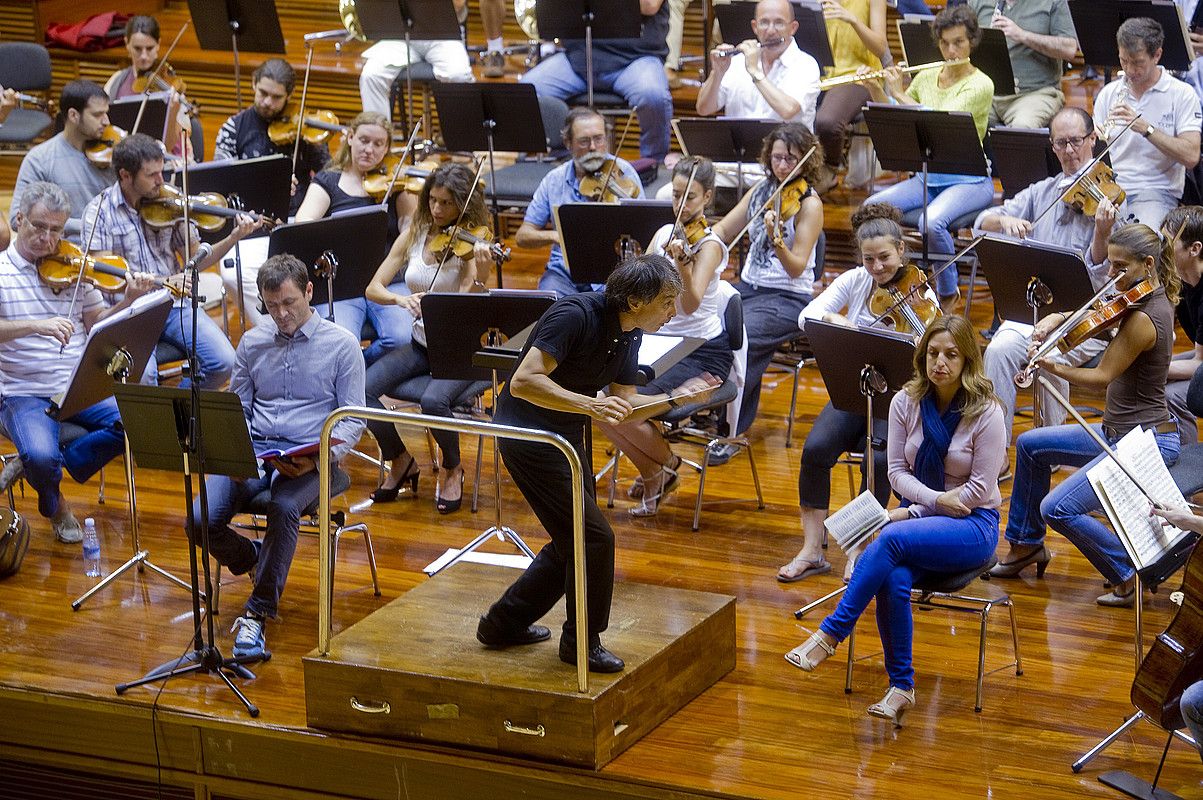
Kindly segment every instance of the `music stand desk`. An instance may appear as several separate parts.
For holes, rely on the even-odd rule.
[[[1027,298],[1028,284],[1037,278],[1052,291],[1052,301],[1038,309],[1038,319],[1052,312],[1073,311],[1087,303],[1095,292],[1088,268],[1080,253],[1045,243],[1016,239],[998,234],[988,234],[975,246],[979,264],[989,286],[997,315],[1006,320],[1031,325],[1033,321],[1033,309]]]
[[[1155,19],[1161,26],[1165,36],[1160,65],[1171,71],[1184,71],[1189,70],[1194,59],[1186,21],[1180,7],[1171,0],[1079,0],[1068,5],[1078,35],[1079,43],[1085,63],[1102,67],[1120,67],[1118,48],[1115,32],[1122,23],[1130,18],[1143,17]]]
[[[806,333],[833,407],[851,414],[865,415],[867,400],[860,388],[862,371],[867,367],[875,368],[885,379],[888,388],[886,392],[872,395],[872,414],[875,419],[888,419],[890,402],[899,389],[912,377],[915,346],[911,337],[878,330],[852,327],[815,320],[806,320]]]
[[[981,40],[970,56],[971,63],[992,79],[995,96],[1015,95],[1017,90],[1006,37],[1000,30],[983,27]],[[932,39],[930,23],[925,22],[898,20],[897,25],[905,59],[910,66],[942,61],[943,57],[938,47]],[[1114,27],[1110,36],[1114,43]]]
[[[560,237],[564,262],[573,281],[579,284],[603,284],[619,262],[619,253],[624,236],[645,249],[656,231],[664,225],[673,223],[675,217],[670,204],[663,206],[586,203],[565,203],[553,209],[556,229]]]
[[[268,251],[268,257],[283,253],[291,254],[312,267],[327,250],[336,257],[338,264],[337,273],[333,281],[333,301],[362,298],[373,275],[389,251],[388,230],[388,211],[376,206],[351,211],[318,220],[294,223],[277,227],[272,231]],[[328,281],[315,279],[311,304],[317,306],[330,300]]]
[[[215,192],[227,197],[237,196],[246,210],[279,220],[287,220],[290,210],[292,169],[290,159],[281,153],[242,160],[225,159],[198,163],[188,167],[189,193]],[[225,227],[213,233],[201,232],[203,238],[210,243],[221,240],[233,226],[232,219]],[[246,238],[265,236],[271,232],[260,228]],[[177,182],[180,174],[177,170],[172,176],[172,181]]]

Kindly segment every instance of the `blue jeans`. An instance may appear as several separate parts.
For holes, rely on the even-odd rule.
[[[1086,431],[1075,424],[1038,428],[1023,433],[1016,439],[1016,468],[1005,539],[1017,545],[1038,545],[1043,542],[1046,524],[1070,540],[1111,584],[1119,584],[1131,578],[1135,570],[1116,534],[1108,527],[1089,515],[1102,507],[1087,478],[1087,470],[1106,457]],[[1176,431],[1155,434],[1159,450],[1168,466],[1177,462],[1181,439]],[[1051,468],[1054,464],[1080,468],[1050,492]],[[1101,425],[1094,425],[1094,429],[1101,434]]]
[[[734,285],[741,295],[748,349],[744,391],[739,417],[733,434],[741,435],[750,427],[757,413],[763,375],[778,347],[801,333],[798,324],[799,315],[810,301],[810,296],[771,288],[755,288],[738,280]]]
[[[673,113],[672,100],[662,61],[652,56],[642,56],[619,71],[594,73],[594,90],[612,91],[623,96],[627,103],[637,111],[640,128],[640,155],[660,161],[668,154],[670,143],[670,121]],[[566,55],[560,53],[542,61],[522,76],[521,82],[534,84],[538,94],[566,100],[587,91],[586,78],[573,70]]]
[[[38,494],[38,507],[41,515],[50,519],[57,514],[61,497],[59,490],[63,466],[77,482],[84,483],[103,466],[123,451],[124,441],[119,412],[114,398],[110,397],[78,413],[66,421],[86,429],[89,433],[65,446],[60,446],[60,426],[58,421],[45,413],[50,404],[48,399],[28,396],[9,396],[0,401],[0,420],[15,446],[24,468],[25,478]]]
[[[537,287],[540,291],[555,291],[559,299],[573,294],[604,289],[604,284],[597,285],[585,283],[579,284],[573,282],[569,276],[558,270],[546,269],[540,277]]]
[[[334,304],[335,322],[360,340],[365,320],[371,322],[377,337],[364,351],[365,363],[369,366],[386,353],[406,345],[411,341],[414,318],[410,312],[397,305],[383,305],[361,298],[338,301]],[[402,281],[388,287],[391,292],[401,295],[409,295],[410,291]],[[327,311],[326,307],[316,307],[317,312],[325,318]]]
[[[1180,709],[1191,735],[1195,740],[1203,757],[1203,681],[1199,681],[1188,687],[1184,692],[1180,700]]]
[[[202,311],[197,320],[197,356],[199,364],[199,373],[196,377],[203,389],[220,389],[229,380],[235,360],[235,350],[221,327]],[[190,353],[192,330],[192,311],[190,305],[171,309],[159,340]],[[144,377],[152,382],[157,370],[157,362],[152,352]],[[180,386],[189,386],[189,380],[185,377]]]
[[[835,611],[821,623],[820,629],[840,642],[848,637],[871,599],[877,598],[876,614],[878,629],[885,653],[885,664],[891,686],[906,690],[914,689],[912,658],[913,621],[910,608],[910,592],[915,580],[927,573],[955,573],[971,569],[984,563],[994,551],[998,538],[999,514],[997,510],[978,508],[965,518],[936,516],[913,519],[888,524],[857,560],[849,583]]]
[[[931,252],[950,255],[955,253],[954,232],[949,229],[950,223],[965,214],[987,208],[993,202],[994,192],[993,181],[986,177],[975,182],[941,187],[928,187],[927,221],[921,215],[918,229],[925,233]],[[906,212],[923,207],[923,177],[917,175],[872,195],[865,203],[887,202]],[[950,266],[936,278],[937,294],[943,298],[957,294],[957,266]]]

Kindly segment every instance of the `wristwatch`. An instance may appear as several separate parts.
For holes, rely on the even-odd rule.
[[[1154,133],[1156,129],[1154,125],[1148,124],[1142,133],[1142,136],[1147,139]]]

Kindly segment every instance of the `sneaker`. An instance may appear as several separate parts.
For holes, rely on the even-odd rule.
[[[505,57],[503,53],[499,51],[488,51],[480,55],[480,62],[482,66],[482,76],[489,78],[499,78],[505,76]]]
[[[233,657],[240,659],[264,659],[267,652],[265,644],[264,625],[264,620],[254,616],[248,613],[236,619],[230,631],[236,633],[233,648]]]
[[[717,447],[708,449],[707,456],[707,466],[718,466],[725,465],[732,457],[738,453],[740,448],[736,445],[732,444],[722,444]]]
[[[83,538],[83,532],[79,522],[71,513],[67,514],[59,518],[52,519],[52,526],[57,540],[63,543],[70,544],[80,543]]]
[[[0,471],[0,492],[8,491],[13,485],[23,477],[23,463],[20,457],[14,455],[4,461],[3,467]]]

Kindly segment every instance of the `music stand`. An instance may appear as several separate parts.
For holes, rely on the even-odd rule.
[[[332,268],[314,276],[312,305],[328,304],[327,318],[334,322],[334,301],[363,298],[368,284],[389,251],[387,210],[376,206],[353,210],[318,220],[294,223],[277,227],[271,233],[268,251],[269,257],[283,253],[291,254],[314,269],[320,263],[329,264]]]
[[[495,398],[499,392],[498,368],[484,369],[475,364],[474,355],[484,347],[498,347],[532,327],[556,300],[547,292],[502,291],[486,293],[427,293],[421,300],[422,316],[426,330],[431,376],[436,379],[491,381]],[[502,522],[501,473],[497,441],[494,437],[495,522],[448,559],[440,558],[426,568],[432,577],[473,552],[493,536],[503,541],[508,539],[528,557],[533,559],[535,555],[518,533]],[[478,452],[475,488],[480,485],[482,454]],[[474,496],[473,511],[477,508]]]
[[[741,196],[744,191],[743,164],[756,162],[765,137],[781,123],[766,120],[728,117],[712,118],[673,118],[672,124],[683,151],[688,156],[702,156],[717,162],[736,163],[737,189]]]
[[[1143,17],[1154,19],[1161,25],[1165,38],[1160,65],[1171,71],[1184,71],[1189,69],[1194,59],[1187,26],[1180,7],[1171,0],[1090,0],[1090,2],[1073,2],[1068,5],[1078,36],[1085,63],[1108,68],[1120,66],[1117,40],[1115,33],[1123,22],[1130,18]]]
[[[1017,93],[1006,37],[999,29],[981,27],[981,41],[970,55],[971,63],[992,79],[995,96],[1009,96]],[[897,20],[897,25],[905,59],[910,66],[944,61],[938,46],[932,39],[930,22]]]
[[[817,4],[792,0],[794,16],[799,24],[793,38],[800,50],[811,55],[818,63],[821,70],[834,65],[834,60],[821,7]],[[737,1],[714,6],[723,42],[734,46],[749,38],[754,38],[752,23],[755,18],[756,2],[741,2]]]
[[[574,284],[602,284],[624,258],[642,253],[656,231],[662,226],[673,223],[675,217],[670,204],[662,205],[639,204],[635,205],[620,205],[596,203],[566,203],[552,209],[556,228],[560,236],[564,263]]]
[[[885,170],[921,172],[923,180],[923,219],[927,220],[928,204],[928,177],[931,172],[975,176],[990,176],[973,116],[966,112],[940,111],[870,102],[862,112],[879,161]],[[924,263],[929,262],[929,235],[922,235]]]
[[[163,141],[167,128],[169,92],[158,92],[147,95],[140,94],[111,101],[109,108],[110,123],[130,133],[141,132],[146,133],[156,140]],[[146,108],[139,125],[139,129],[134,131],[134,125],[138,118],[139,111],[146,96]]]
[[[864,414],[866,426],[863,469],[869,492],[875,494],[876,484],[873,451],[882,449],[886,443],[873,437],[873,423],[875,419],[888,419],[890,405],[894,396],[913,375],[914,341],[910,336],[879,330],[860,328],[808,319],[805,326],[808,341],[834,408],[853,414]],[[795,618],[800,619],[816,607],[842,594],[847,587],[843,585],[795,611]]]
[[[224,658],[215,643],[210,575],[206,473],[246,479],[259,475],[241,402],[235,393],[132,384],[114,387],[133,455],[141,467],[182,473],[188,527],[199,542],[205,583],[204,602],[204,627],[201,621],[201,594],[199,587],[197,546],[189,546],[193,602],[194,648],[184,656],[154,668],[140,679],[114,687],[119,695],[134,687],[199,671],[218,676],[256,718],[259,711],[225,673],[229,671],[244,679],[255,677],[244,665],[260,658]],[[204,437],[198,452],[192,453],[196,440],[192,431],[194,394],[198,400],[195,411],[196,425],[222,434]],[[193,514],[192,474],[198,475],[201,518],[198,523]],[[262,660],[268,660],[271,653],[266,651]]]
[[[1004,127],[994,127],[989,130],[992,174],[1002,183],[1004,199],[1010,199],[1024,189],[1041,180],[1057,175],[1061,169],[1060,164],[1053,152],[1047,128],[1031,129]]]
[[[236,94],[236,107],[243,109],[240,74],[240,49],[263,53],[286,54],[286,48],[274,0],[188,0],[189,11],[198,42],[202,50],[233,51],[234,79]]]
[[[543,40],[585,40],[587,98],[589,107],[594,106],[593,37],[601,39],[639,39],[642,32],[642,17],[639,0],[536,0],[535,11],[538,30]]]

